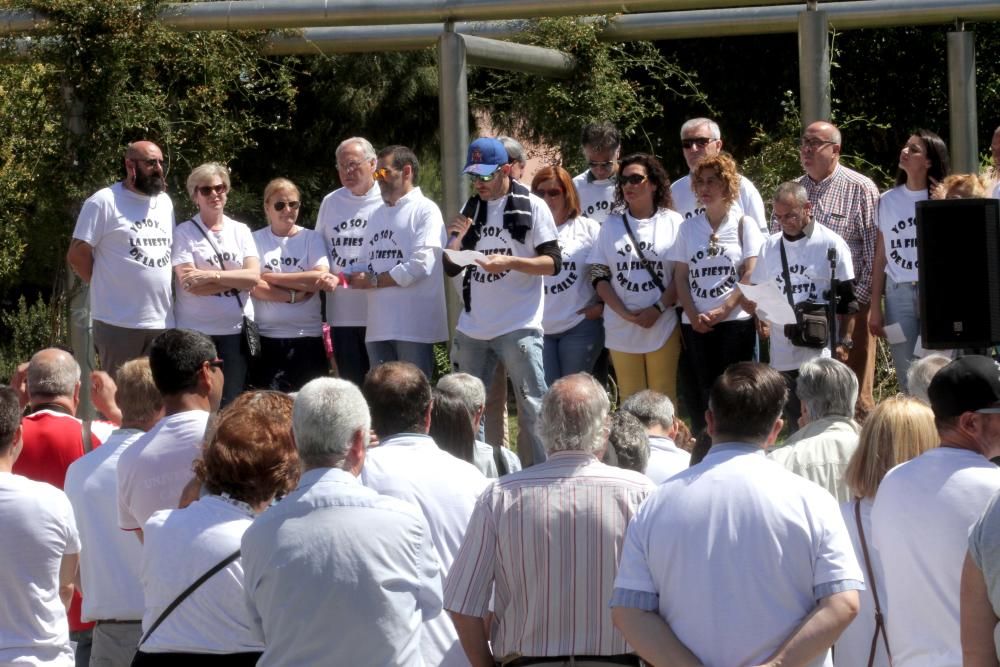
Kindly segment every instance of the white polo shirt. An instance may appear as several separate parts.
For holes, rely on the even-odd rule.
[[[691,456],[689,452],[682,450],[671,439],[661,436],[648,436],[650,448],[650,454],[645,473],[655,484],[660,484],[676,474],[690,467]]]

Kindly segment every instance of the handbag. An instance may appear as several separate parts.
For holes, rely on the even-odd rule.
[[[856,498],[854,503],[856,524],[866,568],[868,586],[872,594],[875,610],[875,630],[872,640],[867,667],[872,667],[874,663],[879,635],[881,634],[885,647],[889,665],[893,664],[891,652],[888,642],[884,617],[880,606],[874,574],[870,559],[866,538],[862,527],[861,516],[860,498]]]
[[[830,341],[830,326],[827,318],[828,305],[807,301],[796,304],[792,297],[792,288],[783,238],[779,242],[786,297],[796,317],[796,324],[785,325],[784,334],[794,346],[823,349]]]
[[[242,317],[242,328],[241,349],[245,356],[252,358],[258,358],[261,354],[262,348],[260,331],[255,321],[244,314]],[[222,255],[206,232],[198,222],[192,219],[191,221],[202,234],[215,252],[219,263],[220,267],[224,266]],[[244,306],[238,290],[232,295],[237,299],[242,314]]]

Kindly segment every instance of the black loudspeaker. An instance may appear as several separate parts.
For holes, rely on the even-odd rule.
[[[983,348],[1000,343],[1000,201],[993,199],[951,199],[918,202],[916,206],[921,333],[921,345],[928,349],[950,349]]]

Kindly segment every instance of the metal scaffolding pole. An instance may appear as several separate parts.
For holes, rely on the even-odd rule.
[[[800,89],[800,111],[801,123],[803,127],[818,120],[830,120],[831,111],[830,88],[830,52],[828,35],[829,27],[826,12],[816,10],[815,5],[810,4],[809,8],[801,13],[798,20],[799,81]]]
[[[465,45],[468,64],[512,71],[525,72],[549,77],[564,78],[571,76],[576,66],[576,60],[568,54],[552,49],[503,41],[468,35],[458,35]]]
[[[965,31],[960,25],[958,30],[949,32],[947,36],[947,54],[951,159],[953,172],[977,173],[979,169],[977,130],[975,39],[974,33]]]
[[[437,23],[388,26],[362,26],[310,28],[275,35],[270,38],[265,50],[269,55],[327,54],[418,50],[435,46],[444,31],[444,24]],[[496,38],[512,38],[526,31],[529,22],[522,20],[473,22],[458,22],[454,24],[454,32],[466,35]]]

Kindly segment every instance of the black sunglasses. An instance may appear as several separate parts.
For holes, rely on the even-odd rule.
[[[198,193],[205,197],[211,196],[213,193],[219,195],[226,193],[229,188],[224,184],[219,184],[214,186],[206,185],[198,186],[196,189]]]
[[[273,204],[274,210],[280,212],[284,210],[286,206],[293,211],[298,209],[300,205],[300,201],[278,201]]]
[[[699,137],[695,138],[683,139],[681,141],[682,148],[687,149],[691,149],[693,146],[704,147],[714,139],[704,137]]]

